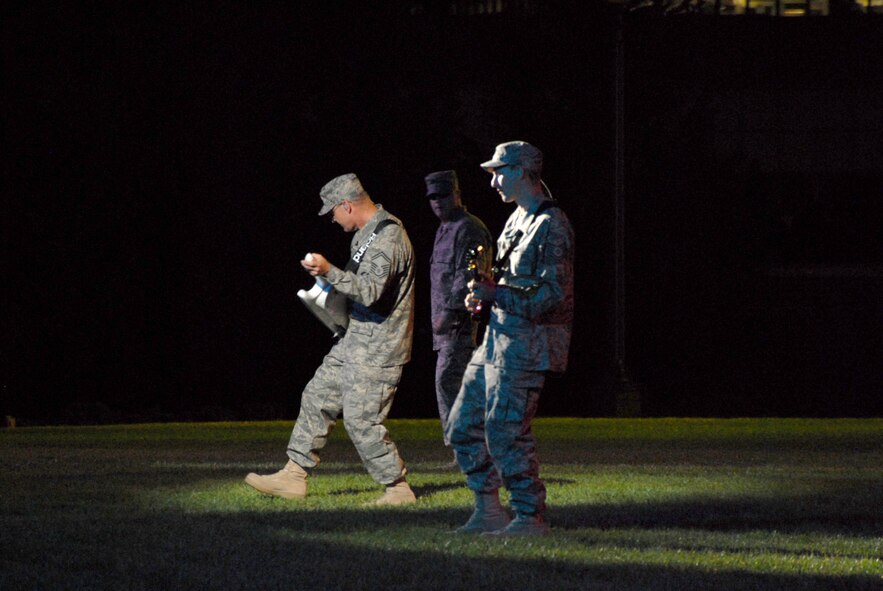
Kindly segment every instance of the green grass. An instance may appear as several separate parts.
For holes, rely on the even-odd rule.
[[[310,483],[310,497],[300,502],[261,496],[241,482],[248,471],[275,471],[283,464],[290,422],[20,428],[0,431],[0,589],[496,589],[556,591],[562,589],[882,589],[883,578],[883,420],[741,419],[541,419],[535,423],[554,534],[546,538],[503,540],[450,535],[448,531],[465,521],[471,511],[471,498],[459,473],[446,467],[451,454],[441,445],[438,421],[392,420],[388,425],[410,469],[409,480],[420,498],[418,504],[390,510],[360,506],[382,492],[364,471],[342,428],[335,432]]]

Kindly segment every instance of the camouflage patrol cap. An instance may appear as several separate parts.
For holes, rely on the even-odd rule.
[[[323,205],[318,214],[321,216],[326,214],[339,204],[346,200],[351,201],[356,201],[368,196],[356,175],[352,173],[348,173],[337,177],[325,184],[320,191],[320,195]]]
[[[541,151],[533,145],[523,141],[511,141],[497,145],[492,159],[479,165],[483,168],[489,171],[493,169],[508,165],[516,165],[536,173],[541,173],[543,162],[543,156]]]
[[[449,195],[460,194],[459,181],[455,170],[446,170],[431,173],[425,177],[426,189],[426,195],[431,198],[448,196]]]

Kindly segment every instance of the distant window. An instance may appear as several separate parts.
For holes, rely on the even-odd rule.
[[[450,3],[450,13],[453,15],[465,16],[486,15],[504,13],[519,13],[532,12],[537,6],[537,0],[452,0]]]

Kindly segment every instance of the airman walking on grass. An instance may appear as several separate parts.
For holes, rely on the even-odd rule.
[[[457,174],[453,169],[430,173],[424,178],[431,209],[440,221],[435,237],[430,266],[431,292],[431,317],[433,348],[437,353],[435,380],[437,403],[446,445],[451,446],[446,433],[449,414],[460,388],[464,372],[477,343],[478,321],[465,307],[464,301],[468,291],[467,285],[472,276],[469,266],[470,251],[476,254],[474,264],[477,270],[489,273],[492,259],[492,238],[486,226],[479,218],[468,212],[463,204]]]
[[[517,204],[497,242],[497,277],[470,281],[471,293],[465,298],[466,309],[475,310],[480,302],[482,306],[492,306],[489,324],[482,343],[473,354],[448,422],[448,434],[468,486],[475,494],[475,509],[470,519],[457,532],[502,535],[543,535],[549,531],[544,519],[546,490],[539,473],[539,464],[531,424],[547,374],[566,370],[573,312],[573,231],[567,217],[551,196],[541,178],[542,153],[529,143],[517,141],[498,145],[491,160],[480,165],[492,175],[491,185],[505,203]],[[498,491],[501,484],[507,488],[515,515],[513,520],[499,502]]]
[[[306,497],[308,472],[320,464],[319,452],[325,445],[338,417],[343,414],[348,434],[355,446],[365,467],[374,480],[386,487],[385,493],[372,505],[398,505],[416,502],[415,496],[405,479],[407,469],[383,423],[391,408],[404,364],[410,360],[413,328],[414,280],[414,256],[408,236],[400,220],[373,202],[354,173],[332,179],[319,193],[324,205],[318,215],[332,214],[332,220],[348,232],[355,232],[351,245],[352,259],[345,269],[337,268],[316,252],[299,262],[310,275],[322,277],[349,300],[349,324],[346,333],[334,344],[302,394],[300,411],[289,441],[287,453],[289,460],[283,469],[271,475],[248,474],[244,482],[264,493],[291,499]]]

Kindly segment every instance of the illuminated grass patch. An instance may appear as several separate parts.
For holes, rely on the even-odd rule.
[[[470,515],[471,497],[460,474],[448,467],[450,452],[441,445],[438,421],[390,421],[390,428],[410,468],[410,482],[420,498],[417,504],[396,509],[363,507],[382,491],[364,472],[342,428],[335,432],[310,483],[310,496],[301,502],[261,496],[241,481],[248,471],[272,472],[285,463],[284,448],[291,425],[285,422],[147,425],[21,429],[0,431],[0,588],[64,588],[447,589],[879,589],[883,583],[883,420],[542,419],[536,424],[553,534],[543,539],[500,540],[449,534]]]

